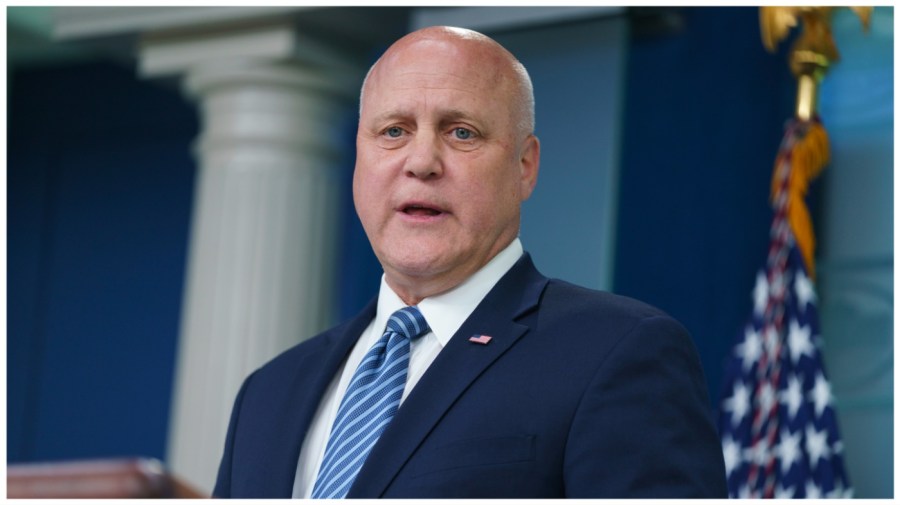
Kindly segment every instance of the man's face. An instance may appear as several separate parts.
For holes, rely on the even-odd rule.
[[[467,278],[507,245],[518,233],[521,202],[529,196],[536,180],[539,148],[536,138],[519,133],[516,129],[513,98],[514,85],[495,55],[474,43],[431,39],[416,41],[386,56],[369,78],[361,110],[353,188],[356,209],[375,252],[385,270],[387,283],[408,303],[451,289]]]

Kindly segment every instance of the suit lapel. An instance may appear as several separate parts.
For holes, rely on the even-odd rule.
[[[515,320],[536,307],[548,279],[538,274],[527,252],[495,286],[450,340],[414,388],[372,450],[349,492],[348,497],[380,497],[406,462],[463,391],[527,332],[529,327]],[[492,337],[489,345],[480,345],[467,341],[472,335],[488,335]]]
[[[285,450],[277,457],[282,458],[270,467],[274,468],[287,468],[292,470],[281,477],[282,482],[277,487],[282,490],[281,496],[290,498],[293,491],[294,480],[301,447],[323,396],[332,379],[337,375],[339,368],[366,327],[374,317],[377,299],[370,302],[356,317],[345,324],[331,330],[325,337],[322,350],[313,354],[311,360],[321,360],[308,368],[316,370],[315,375],[307,376],[304,370],[297,370],[290,395],[292,399],[289,403],[296,407],[289,410],[285,423],[286,429],[282,432],[289,434],[284,443]]]

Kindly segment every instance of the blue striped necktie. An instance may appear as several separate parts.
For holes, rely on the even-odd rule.
[[[417,308],[411,305],[392,313],[383,335],[367,353],[355,371],[339,407],[329,438],[321,466],[311,494],[312,498],[344,498],[371,449],[393,417],[398,408],[405,387],[408,369],[411,340],[426,334],[429,330],[427,323]]]

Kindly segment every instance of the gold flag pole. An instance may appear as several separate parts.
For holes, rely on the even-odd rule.
[[[830,65],[839,60],[839,55],[831,30],[831,17],[835,7],[760,7],[760,24],[762,41],[767,50],[774,53],[779,42],[785,38],[793,28],[802,23],[801,32],[790,50],[789,65],[797,81],[797,93],[795,120],[790,124],[775,164],[771,188],[772,200],[776,207],[784,212],[811,277],[815,275],[814,253],[815,241],[811,219],[805,201],[809,184],[821,171],[829,160],[829,144],[827,134],[817,115],[817,90]],[[861,19],[864,29],[868,28],[873,7],[850,7]]]

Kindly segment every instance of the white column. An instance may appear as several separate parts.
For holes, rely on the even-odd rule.
[[[127,7],[55,8],[57,37],[88,40],[121,50],[121,40],[138,39],[138,73],[145,78],[180,78],[189,96],[196,101],[202,116],[202,130],[194,149],[199,165],[166,461],[172,471],[203,491],[212,491],[233,401],[242,380],[265,361],[331,323],[336,244],[338,167],[347,162],[340,123],[348,119],[365,70],[366,47],[384,36],[369,14],[347,9],[337,16],[317,7]],[[316,36],[302,32],[314,19],[319,24]]]
[[[337,212],[335,163],[339,149],[334,123],[342,111],[325,78],[313,71],[293,64],[233,62],[199,67],[187,73],[186,88],[201,106],[203,130],[195,149],[199,164],[188,268],[167,460],[172,470],[203,490],[211,491],[225,436],[229,415],[238,387],[248,374],[281,351],[321,330],[331,319]]]

